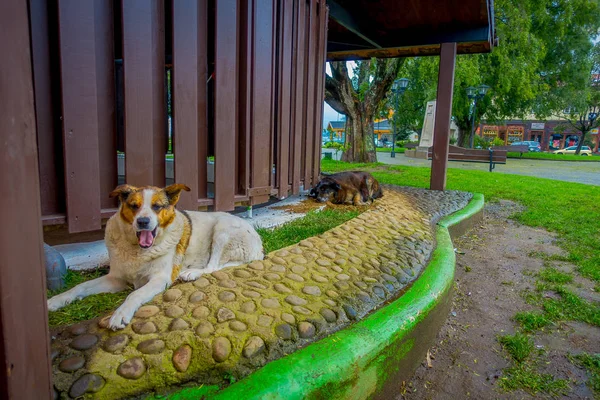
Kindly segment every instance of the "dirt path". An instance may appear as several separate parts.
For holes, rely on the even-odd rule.
[[[532,252],[558,254],[562,251],[554,244],[555,238],[548,232],[523,226],[507,218],[519,210],[516,204],[509,202],[502,202],[486,206],[485,224],[473,230],[455,243],[459,252],[465,252],[457,255],[457,269],[455,279],[455,292],[453,308],[438,336],[436,345],[431,348],[431,367],[424,361],[410,381],[406,382],[397,399],[509,399],[546,398],[551,396],[540,393],[534,396],[523,391],[505,392],[497,386],[505,369],[511,365],[509,357],[497,340],[497,336],[515,333],[516,324],[511,318],[519,311],[533,310],[537,307],[526,304],[521,292],[534,287],[537,273],[543,266],[542,259],[529,257]],[[557,378],[568,379],[571,390],[564,398],[594,398],[593,392],[584,384],[587,380],[586,372],[569,362],[567,355],[583,352],[600,353],[600,328],[581,323],[569,323],[553,327],[533,337],[536,349],[540,351],[540,372],[552,374]],[[571,288],[584,298],[597,299],[598,293],[593,292],[593,283],[577,277]],[[564,271],[572,271],[574,266],[564,263],[555,266]]]

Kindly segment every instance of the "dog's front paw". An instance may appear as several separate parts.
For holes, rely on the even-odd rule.
[[[56,311],[62,308],[72,302],[72,299],[62,295],[57,295],[47,300],[47,306],[49,311]]]
[[[194,281],[198,279],[202,274],[202,271],[201,271],[197,269],[186,269],[179,274],[179,279],[186,282],[190,281]]]
[[[125,328],[130,322],[134,315],[138,307],[124,303],[114,312],[108,324],[108,328],[114,331]]]

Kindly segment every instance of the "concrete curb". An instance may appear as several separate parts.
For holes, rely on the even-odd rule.
[[[436,230],[437,246],[428,265],[421,275],[401,297],[359,322],[287,356],[269,363],[243,380],[220,391],[218,386],[206,386],[184,389],[169,396],[172,400],[197,399],[206,396],[212,399],[305,399],[322,398],[335,399],[394,398],[397,393],[398,383],[410,376],[425,357],[427,348],[431,345],[447,316],[451,302],[455,263],[455,256],[451,235],[455,237],[473,224],[481,220],[484,201],[483,194],[474,194],[473,198],[465,208],[441,220]]]

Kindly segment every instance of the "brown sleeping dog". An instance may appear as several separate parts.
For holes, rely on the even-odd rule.
[[[355,171],[350,171],[327,175],[321,175],[320,181],[311,191],[309,196],[314,198],[319,202],[325,202],[330,201],[335,204],[351,204],[356,206],[365,205],[382,196],[382,190],[377,180],[369,172]]]

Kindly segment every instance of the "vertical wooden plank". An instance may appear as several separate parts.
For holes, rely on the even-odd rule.
[[[280,16],[282,25],[280,53],[281,69],[280,79],[279,80],[280,88],[279,92],[280,98],[278,103],[280,107],[278,111],[279,134],[277,167],[278,189],[278,197],[281,199],[287,197],[288,193],[289,179],[289,163],[291,108],[291,93],[290,89],[291,85],[292,56],[293,0],[285,0],[281,2],[281,12]]]
[[[207,197],[207,152],[208,138],[206,114],[207,108],[206,88],[207,70],[207,39],[206,24],[208,8],[206,0],[199,1],[193,0],[174,0],[173,5],[173,90],[175,181],[186,184],[191,188],[191,192],[182,194],[179,203],[181,209],[197,210],[199,198]]]
[[[97,16],[94,2],[82,2],[75,0],[60,0],[58,4],[59,10],[59,21],[63,122],[65,181],[68,226],[71,233],[101,229],[100,171],[99,150],[99,132],[101,121],[105,116],[101,114],[99,96],[103,88],[101,65],[102,61],[97,55],[97,50],[106,38],[99,34],[100,28],[96,29],[98,24],[103,22],[101,16]]]
[[[127,0],[122,2],[123,24],[123,46],[125,97],[125,144],[126,180],[129,184],[142,186],[147,185],[163,186],[165,182],[166,124],[165,77],[164,4],[164,0]]]
[[[38,150],[40,177],[40,184],[42,215],[64,213],[64,176],[62,158],[62,139],[57,146],[57,136],[62,136],[61,130],[57,128],[55,110],[53,91],[53,82],[59,81],[59,76],[54,69],[50,59],[51,49],[51,39],[49,23],[50,13],[47,0],[30,0],[31,38],[33,73],[35,92],[36,124],[38,140]]]
[[[239,8],[237,0],[220,0],[215,3],[215,111],[215,210],[224,211],[234,210],[235,180],[235,154],[238,106],[237,102],[238,78],[238,48],[237,25]]]
[[[299,193],[301,176],[302,141],[305,130],[305,108],[306,104],[304,79],[305,73],[305,67],[304,56],[306,52],[305,44],[306,30],[306,0],[296,0],[296,22],[293,64],[295,68],[294,94],[293,95],[295,109],[294,112],[294,127],[292,139],[292,156],[291,171],[292,193],[296,195]]]
[[[452,108],[454,76],[456,53],[456,43],[443,43],[441,47],[437,94],[435,121],[434,130],[434,138],[432,158],[430,189],[443,191],[445,190],[449,145],[449,138]]]
[[[100,187],[101,209],[116,207],[117,199],[111,199],[108,195],[117,185],[117,163],[116,112],[115,105],[116,101],[114,55],[113,1],[95,1],[95,29],[98,40],[96,48],[97,70],[98,123],[99,160],[100,164]]]
[[[272,120],[272,90],[273,52],[273,14],[276,0],[253,0],[253,38],[252,61],[253,65],[252,78],[252,96],[251,119],[252,123],[251,142],[251,188],[249,192],[251,204],[258,204],[268,200],[271,187],[271,147],[273,131]]]
[[[43,257],[38,161],[36,146],[36,128],[30,49],[28,3],[20,0],[5,0],[0,3],[0,54],[10,55],[10,61],[0,68],[0,134],[3,144],[0,148],[0,184],[5,190],[0,201],[0,218],[5,226],[0,233],[0,351],[0,399],[25,399],[52,398],[49,352],[49,338],[46,299],[46,283]]]
[[[248,190],[250,186],[250,150],[251,114],[252,70],[252,42],[253,38],[252,25],[252,0],[240,0],[239,35],[239,89],[238,128],[236,142],[236,157],[237,161],[236,170],[236,194],[244,197],[248,195]]]
[[[312,187],[312,180],[314,133],[316,103],[316,83],[317,73],[315,66],[317,62],[318,20],[318,16],[316,10],[317,4],[316,0],[310,0],[310,20],[309,25],[308,62],[307,80],[306,84],[307,88],[307,106],[306,129],[304,161],[304,191]]]
[[[317,75],[316,84],[316,103],[317,107],[315,120],[314,135],[314,147],[312,172],[313,186],[317,183],[320,171],[322,142],[321,135],[323,124],[324,100],[325,62],[327,34],[327,21],[328,11],[324,0],[320,0],[319,5],[319,35],[317,61],[315,65]]]

